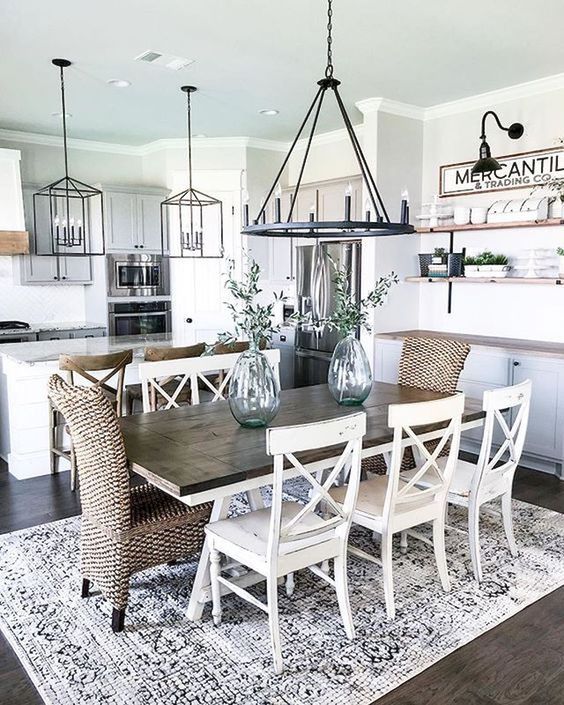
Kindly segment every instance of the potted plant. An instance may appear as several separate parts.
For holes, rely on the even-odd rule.
[[[559,275],[561,278],[564,277],[564,248],[562,247],[558,247],[556,251],[559,258]]]
[[[248,269],[240,281],[233,278],[233,270],[229,271],[226,286],[233,300],[225,303],[230,312],[234,325],[234,332],[223,332],[219,337],[220,342],[230,344],[242,338],[249,340],[249,349],[240,355],[233,370],[230,382],[228,399],[231,412],[235,418],[243,427],[264,427],[277,415],[280,403],[280,390],[277,378],[268,360],[259,349],[262,341],[270,341],[273,333],[279,331],[280,325],[273,325],[274,308],[277,302],[286,300],[281,294],[265,306],[256,300],[262,291],[259,286],[260,270],[259,266],[254,260],[250,260]]]
[[[349,285],[349,278],[346,268],[335,268],[335,309],[329,317],[320,320],[317,324],[327,326],[341,334],[342,338],[336,346],[329,366],[328,383],[331,393],[338,403],[344,405],[360,405],[367,397],[372,387],[372,375],[369,361],[362,345],[356,334],[360,329],[371,330],[368,318],[370,310],[384,304],[392,284],[398,283],[398,277],[393,273],[379,278],[374,287],[364,298],[357,300]]]
[[[495,254],[487,249],[475,257],[466,257],[464,263],[465,276],[470,277],[474,277],[489,276],[497,278],[505,278],[508,274],[510,270],[507,256],[502,254]]]

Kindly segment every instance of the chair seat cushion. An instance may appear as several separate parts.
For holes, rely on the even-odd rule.
[[[469,497],[472,480],[477,468],[476,464],[466,461],[458,459],[455,470],[454,475],[449,488],[449,493],[463,497]],[[436,481],[436,475],[431,471],[427,471],[420,479],[417,484],[423,487],[427,487]],[[411,479],[419,470],[415,468],[401,474],[404,479]],[[447,457],[440,457],[437,461],[437,465],[444,470],[447,461]]]
[[[355,509],[369,515],[382,516],[383,510],[388,484],[388,476],[383,476],[379,475],[360,482],[356,505]],[[347,490],[347,486],[338,486],[330,489],[329,493],[335,501],[340,503],[344,502]]]
[[[165,526],[169,522],[174,523],[183,518],[187,519],[192,515],[203,511],[209,514],[212,506],[208,503],[191,507],[162,491],[149,483],[131,488],[131,528],[137,528],[142,526],[159,525]]]
[[[222,520],[208,524],[205,531],[260,556],[266,557],[270,524],[271,510],[269,506],[268,508],[252,511],[236,517]],[[333,538],[335,530],[328,531],[308,537],[280,543],[280,554],[285,554]],[[303,505],[297,502],[282,502],[282,528],[303,509]],[[308,513],[295,527],[301,530],[318,528],[322,521],[321,517],[313,513]]]

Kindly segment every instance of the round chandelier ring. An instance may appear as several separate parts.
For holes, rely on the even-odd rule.
[[[403,223],[395,223],[384,221],[295,221],[297,222],[256,224],[249,225],[243,229],[246,235],[260,235],[274,237],[288,237],[288,233],[295,232],[301,238],[310,238],[315,239],[332,235],[339,236],[345,233],[353,234],[357,237],[381,236],[414,233],[415,229],[412,225]]]

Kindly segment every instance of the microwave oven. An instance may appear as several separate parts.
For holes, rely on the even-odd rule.
[[[113,297],[125,296],[132,297],[145,297],[166,296],[170,295],[169,259],[158,255],[132,253],[116,254],[107,254],[107,264],[108,296]]]

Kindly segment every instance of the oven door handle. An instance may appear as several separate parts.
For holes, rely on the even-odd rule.
[[[131,318],[131,317],[154,316],[167,316],[171,311],[163,311],[161,312],[157,312],[123,313],[110,313],[110,317],[111,316],[115,318],[127,317]]]

